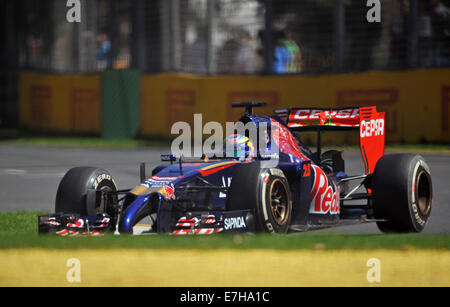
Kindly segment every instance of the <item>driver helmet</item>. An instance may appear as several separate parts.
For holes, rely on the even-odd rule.
[[[255,149],[253,144],[248,137],[238,134],[234,134],[229,136],[225,139],[224,146],[225,156],[228,157],[237,158],[241,159],[251,157],[255,155]]]

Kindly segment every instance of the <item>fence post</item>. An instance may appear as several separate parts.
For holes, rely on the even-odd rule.
[[[160,42],[161,40],[161,67],[160,67],[162,71],[169,71],[171,68],[171,35],[172,31],[170,30],[171,26],[171,11],[170,6],[171,8],[171,2],[167,1],[159,1],[160,4],[159,11],[160,16],[162,16],[160,20],[161,22],[160,32],[159,36],[161,37]]]
[[[211,74],[216,72],[216,65],[213,41],[215,30],[215,10],[216,0],[208,0],[207,3],[207,74]]]
[[[147,52],[146,43],[145,12],[145,0],[137,0],[135,4],[135,9],[136,19],[133,24],[137,28],[133,31],[135,34],[133,46],[134,51],[132,54],[133,67],[138,69],[141,71],[145,71],[147,67],[146,56]]]
[[[273,48],[272,43],[272,0],[265,0],[265,28],[263,37],[263,41],[264,47],[263,45],[264,61],[264,71],[267,75],[272,73]]]
[[[79,53],[80,47],[80,32],[81,32],[79,23],[75,22],[71,24],[72,30],[71,34],[72,48],[72,63],[71,72],[74,73],[79,73],[80,71],[80,51]]]
[[[334,10],[334,20],[335,26],[334,37],[335,59],[334,68],[335,72],[341,72],[344,70],[345,60],[345,5],[344,0],[336,0]]]
[[[417,67],[418,61],[418,36],[419,32],[418,29],[419,7],[419,0],[410,0],[410,6],[408,22],[408,45],[407,50],[408,68],[413,68]]]
[[[18,51],[17,34],[15,26],[18,7],[18,4],[12,1],[6,1],[4,4],[3,18],[0,22],[2,22],[4,26],[2,29],[5,40],[4,51],[1,65],[0,78],[4,81],[0,85],[0,127],[5,127],[9,128],[13,127],[17,127],[19,114],[18,103],[18,74],[17,70],[18,66]]]
[[[76,51],[78,60],[76,70],[78,72],[83,72],[88,70],[88,58],[89,54],[88,47],[88,42],[86,38],[86,33],[88,30],[87,8],[87,0],[81,0],[81,6],[80,4],[81,14],[81,23],[75,23],[76,31],[76,35],[75,39],[77,42],[77,49]]]
[[[108,3],[108,18],[109,20],[107,33],[108,31],[108,37],[111,43],[110,51],[108,53],[108,64],[107,69],[112,69],[113,67],[113,63],[115,59],[117,47],[116,45],[117,41],[116,36],[117,33],[116,28],[117,23],[116,4],[116,0],[109,0]]]
[[[171,52],[170,69],[173,71],[178,71],[180,67],[181,58],[180,49],[180,4],[179,0],[171,0],[170,5],[170,36],[171,42],[170,46]]]

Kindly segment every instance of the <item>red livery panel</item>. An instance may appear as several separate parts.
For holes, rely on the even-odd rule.
[[[376,163],[384,154],[386,125],[385,124],[385,112],[377,112],[375,105],[370,107],[355,107],[332,109],[310,108],[301,108],[278,110],[275,113],[286,119],[288,127],[294,130],[300,131],[313,128],[316,129],[359,129],[360,133],[360,148],[366,170],[365,174],[373,173]]]
[[[366,170],[366,174],[373,173],[377,162],[384,154],[385,144],[385,112],[377,112],[376,107],[363,107],[359,109],[361,113],[359,120],[360,122],[359,126],[360,130],[360,147]]]

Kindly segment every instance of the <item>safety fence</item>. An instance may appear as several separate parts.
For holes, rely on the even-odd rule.
[[[450,67],[450,0],[385,0],[375,1],[353,0],[185,0],[132,0],[128,1],[108,0],[80,0],[80,22],[68,22],[67,17],[67,0],[18,0],[7,4],[11,16],[16,16],[17,21],[11,20],[4,36],[10,38],[5,45],[17,51],[17,63],[19,68],[69,73],[102,71],[106,69],[138,69],[143,73],[166,72],[186,72],[198,74],[227,74],[231,73],[250,74],[319,73],[352,72],[372,70],[392,70],[409,68]]]
[[[159,0],[82,0],[76,1],[54,0],[18,0],[5,2],[0,8],[0,19],[4,26],[0,32],[0,41],[2,48],[0,71],[0,128],[18,126],[18,94],[17,73],[24,70],[45,73],[74,74],[97,74],[107,70],[137,70],[143,74],[174,73],[188,73],[201,76],[254,75],[319,75],[354,72],[441,68],[450,67],[450,0],[383,0],[375,1],[353,0]],[[79,22],[69,22],[67,15],[71,7],[67,3],[78,3]]]

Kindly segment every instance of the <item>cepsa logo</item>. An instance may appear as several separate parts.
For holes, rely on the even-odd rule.
[[[338,188],[334,184],[330,183],[326,175],[323,170],[319,167],[315,165],[311,165],[311,168],[314,170],[315,176],[313,187],[311,193],[311,198],[312,200],[309,212],[315,214],[327,214],[329,213],[333,215],[340,213]]]
[[[385,127],[384,119],[371,119],[373,120],[361,121],[360,128],[360,137],[362,138],[375,136],[384,135],[384,125]]]
[[[331,111],[333,110],[311,109],[302,109],[297,111],[291,119],[295,120],[314,119],[319,119],[321,114],[323,114],[328,117],[332,117],[344,119],[351,118],[351,119],[359,117],[359,108],[350,108]]]

